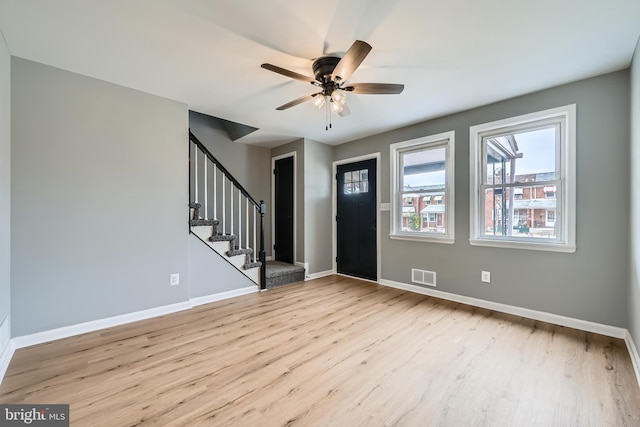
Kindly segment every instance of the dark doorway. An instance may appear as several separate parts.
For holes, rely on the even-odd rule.
[[[287,157],[274,161],[274,191],[275,195],[274,206],[274,222],[275,226],[274,235],[274,244],[275,260],[293,264],[294,262],[294,223],[293,219],[294,215],[294,157]]]
[[[336,220],[337,232],[337,272],[366,279],[377,280],[377,242],[376,177],[376,158],[337,166],[337,216]]]

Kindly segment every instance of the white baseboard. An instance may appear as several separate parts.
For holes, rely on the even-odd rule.
[[[568,317],[540,311],[484,300],[441,291],[384,279],[381,279],[380,284],[387,286],[422,294],[469,305],[514,315],[558,325],[595,333],[616,338],[624,339],[628,333],[626,329]]]
[[[0,323],[0,355],[4,349],[9,343],[11,339],[11,333],[10,318],[8,314]]]
[[[120,325],[189,309],[195,306],[251,293],[258,292],[257,288],[253,286],[206,296],[193,298],[188,301],[83,323],[13,338],[0,352],[0,384],[4,376],[16,349]],[[381,279],[379,284],[395,288],[501,312],[600,334],[617,338],[624,339],[630,354],[638,382],[640,385],[640,357],[636,346],[629,332],[625,329],[538,311],[450,293],[389,280]],[[335,274],[333,270],[311,274],[306,280],[310,280]]]
[[[206,296],[193,298],[187,301],[140,311],[82,323],[12,338],[0,355],[0,382],[1,384],[14,352],[17,349],[78,335],[125,324],[186,310],[199,305],[260,291],[256,287],[251,286],[239,289]]]
[[[0,384],[7,370],[15,349],[11,340],[11,332],[10,319],[8,315],[0,322]]]
[[[0,385],[8,368],[12,358],[15,350],[15,345],[14,347],[13,341],[9,341],[4,349],[0,350]]]
[[[332,270],[326,270],[328,271],[319,272],[306,275],[305,280],[306,281],[320,278],[328,276],[335,274],[336,273]]]
[[[631,335],[629,331],[627,330],[624,338],[629,352],[639,386],[640,386],[640,355]]]
[[[213,302],[248,294],[260,292],[258,286],[251,286],[219,293],[200,297],[190,298],[190,302],[193,307]]]
[[[189,309],[195,306],[247,294],[258,291],[257,287],[251,286],[247,287],[206,296],[193,298],[188,301],[178,303],[125,314],[63,327],[59,328],[23,336],[16,337],[12,340],[16,348],[21,348],[81,334],[121,325],[177,312]]]
[[[139,311],[111,317],[77,324],[13,338],[12,341],[17,349],[82,334],[120,325],[147,319],[185,310],[191,308],[191,304],[188,301]]]

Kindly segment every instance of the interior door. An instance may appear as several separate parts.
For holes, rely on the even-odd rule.
[[[376,159],[371,159],[337,166],[337,198],[336,202],[337,212],[336,224],[337,236],[337,272],[357,277],[373,280],[377,280],[377,238],[376,187]]]
[[[274,162],[274,191],[275,195],[274,206],[274,244],[275,260],[293,264],[294,260],[294,225],[293,221],[294,213],[294,162],[293,157],[288,157],[279,159]]]

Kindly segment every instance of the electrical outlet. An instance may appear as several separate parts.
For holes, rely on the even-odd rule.
[[[481,271],[481,281],[486,283],[490,283],[490,272],[488,271]]]
[[[170,275],[170,285],[173,286],[179,285],[180,280],[179,279],[179,274],[177,273],[175,273]]]

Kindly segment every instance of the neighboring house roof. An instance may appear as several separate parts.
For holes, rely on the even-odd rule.
[[[446,206],[444,205],[429,205],[420,211],[422,212],[420,213],[445,213],[446,211]]]
[[[539,209],[556,210],[556,199],[548,198],[546,199],[542,199],[520,200],[514,200],[514,209]]]

